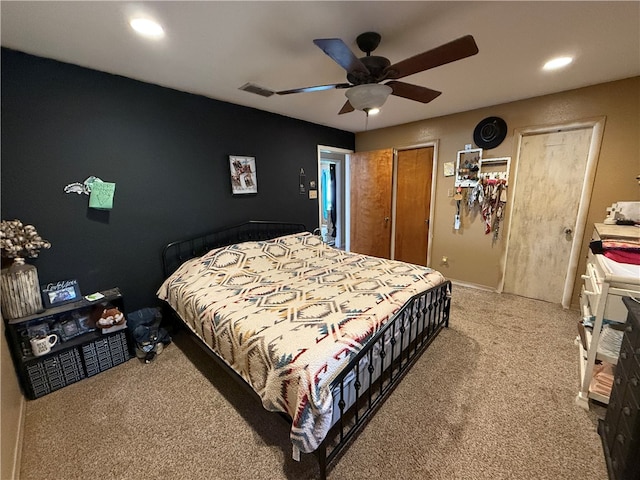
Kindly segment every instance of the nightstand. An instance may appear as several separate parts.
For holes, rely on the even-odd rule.
[[[100,329],[96,329],[92,319],[98,317],[104,308],[115,307],[124,312],[124,299],[118,288],[100,292],[104,297],[92,302],[84,298],[77,301],[54,307],[34,315],[5,321],[7,338],[16,370],[20,383],[27,398],[34,399],[125,362],[133,356],[133,344],[129,331],[125,328],[105,334]],[[57,340],[47,353],[37,356],[33,353],[30,339],[35,336],[55,334]]]

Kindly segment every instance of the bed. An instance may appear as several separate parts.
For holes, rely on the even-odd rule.
[[[260,400],[263,407],[287,417],[291,425],[290,436],[294,459],[301,453],[315,453],[318,457],[321,478],[325,480],[328,465],[339,455],[441,330],[448,325],[451,285],[439,272],[425,267],[342,251],[326,244],[299,224],[254,221],[167,245],[163,252],[164,281],[157,293],[215,360]]]

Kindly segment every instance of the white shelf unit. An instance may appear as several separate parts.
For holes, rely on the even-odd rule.
[[[593,377],[596,361],[601,361],[616,365],[618,357],[610,352],[606,352],[601,347],[600,342],[602,329],[605,319],[615,323],[625,323],[627,316],[627,311],[622,301],[623,296],[640,298],[640,266],[616,263],[602,255],[597,255],[589,252],[585,275],[581,275],[584,282],[580,294],[581,313],[584,318],[592,317],[594,325],[591,332],[586,328],[585,336],[586,350],[583,346],[580,337],[576,337],[576,343],[579,347],[580,381],[580,387],[575,402],[588,411],[590,398],[604,404],[609,404],[609,396],[589,389]],[[637,227],[625,227],[632,230],[621,230],[619,226],[615,227],[616,238],[623,238],[620,233],[628,233],[627,238],[637,238],[640,231]],[[607,238],[606,232],[611,230],[608,225],[597,224],[594,235],[595,239]]]

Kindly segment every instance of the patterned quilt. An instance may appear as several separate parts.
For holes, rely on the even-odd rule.
[[[265,409],[287,413],[292,418],[291,439],[294,446],[304,452],[311,452],[319,446],[331,426],[333,411],[333,399],[330,385],[335,376],[397,310],[414,295],[442,283],[445,279],[439,272],[425,267],[342,251],[327,245],[317,236],[303,233],[281,237],[268,241],[246,242],[212,250],[203,256],[186,262],[163,283],[157,294],[160,299],[167,301],[196,334],[200,337],[259,394]]]

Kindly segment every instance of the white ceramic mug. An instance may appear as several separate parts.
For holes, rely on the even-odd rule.
[[[47,335],[44,335],[31,338],[30,340],[32,352],[34,356],[41,356],[46,354],[50,352],[52,347],[56,344],[58,340],[58,336],[55,334],[51,334]]]

